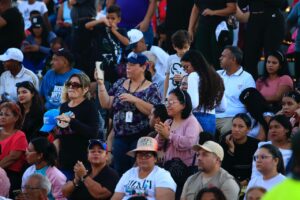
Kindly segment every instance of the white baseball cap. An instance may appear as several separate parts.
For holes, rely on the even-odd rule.
[[[5,53],[1,55],[0,56],[0,60],[3,61],[14,60],[20,62],[22,62],[24,57],[22,51],[16,48],[10,48],[8,49],[7,49]]]
[[[205,150],[205,151],[213,153],[222,161],[224,157],[224,151],[222,147],[222,145],[221,147],[218,143],[211,141],[207,141],[202,145],[198,144],[193,146],[193,150],[195,151],[199,151],[201,149]]]
[[[132,44],[134,44],[138,42],[144,37],[142,32],[140,30],[136,29],[130,29],[132,30],[128,31],[127,35],[128,35],[130,41],[129,42],[130,46]]]

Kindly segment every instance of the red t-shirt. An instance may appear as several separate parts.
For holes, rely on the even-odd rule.
[[[19,172],[20,172],[25,162],[25,153],[26,149],[28,146],[28,142],[27,142],[25,134],[22,131],[18,130],[18,131],[7,138],[1,141],[0,140],[1,150],[0,160],[1,160],[10,154],[11,151],[22,151],[22,155],[20,159],[19,159],[14,163],[10,165],[7,169],[12,171]]]

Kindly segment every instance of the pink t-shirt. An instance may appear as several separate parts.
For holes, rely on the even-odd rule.
[[[11,151],[22,151],[23,154],[22,155],[16,162],[10,165],[7,169],[16,172],[20,172],[25,162],[25,153],[26,149],[28,146],[28,142],[27,142],[25,134],[21,131],[19,130],[7,138],[1,141],[0,140],[1,150],[0,160],[1,160],[10,154]]]
[[[293,81],[290,76],[286,75],[284,75],[282,76],[277,78],[273,80],[267,79],[266,80],[268,86],[260,79],[259,78],[256,82],[256,87],[259,92],[265,97],[267,96],[271,96],[275,95],[278,90],[280,86],[288,86],[291,90],[293,87]]]

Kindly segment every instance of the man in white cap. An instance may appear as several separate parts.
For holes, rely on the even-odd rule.
[[[132,50],[132,52],[127,56],[130,57],[132,53],[142,53],[148,50],[154,54],[157,58],[156,66],[155,66],[157,73],[161,75],[164,79],[167,65],[167,61],[169,56],[164,50],[157,46],[147,46],[145,41],[143,33],[140,30],[136,29],[132,29],[127,33],[129,40],[129,45],[127,48],[128,50]]]
[[[6,71],[2,73],[1,77],[0,78],[0,95],[9,95],[11,99],[16,101],[17,99],[17,93],[16,84],[20,82],[27,81],[31,81],[37,90],[39,89],[39,81],[37,76],[31,71],[25,68],[22,64],[23,59],[24,57],[22,51],[16,48],[8,48],[4,54],[0,55],[0,59],[3,63],[4,68]]]
[[[216,187],[220,189],[224,194],[228,200],[237,200],[239,193],[240,189],[238,185],[233,176],[228,173],[228,172],[221,168],[221,163],[223,159],[224,155],[223,148],[217,143],[212,141],[208,141],[201,145],[198,144],[193,146],[193,150],[197,152],[198,164],[200,171],[197,173],[189,177],[184,185],[183,192],[182,190],[181,200],[194,200],[200,190],[204,188],[211,187]]]

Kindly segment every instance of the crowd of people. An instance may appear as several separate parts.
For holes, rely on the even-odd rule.
[[[300,94],[298,82],[300,78],[300,34],[298,34],[300,5],[299,1],[275,0],[270,1],[222,0],[215,1],[205,0],[99,0],[0,0],[0,9],[0,199],[35,200],[97,199],[128,200],[140,199],[157,200],[209,200],[300,199],[300,148]],[[286,52],[286,41],[294,42]],[[294,70],[289,66],[294,62]],[[295,41],[290,40],[293,33]]]

